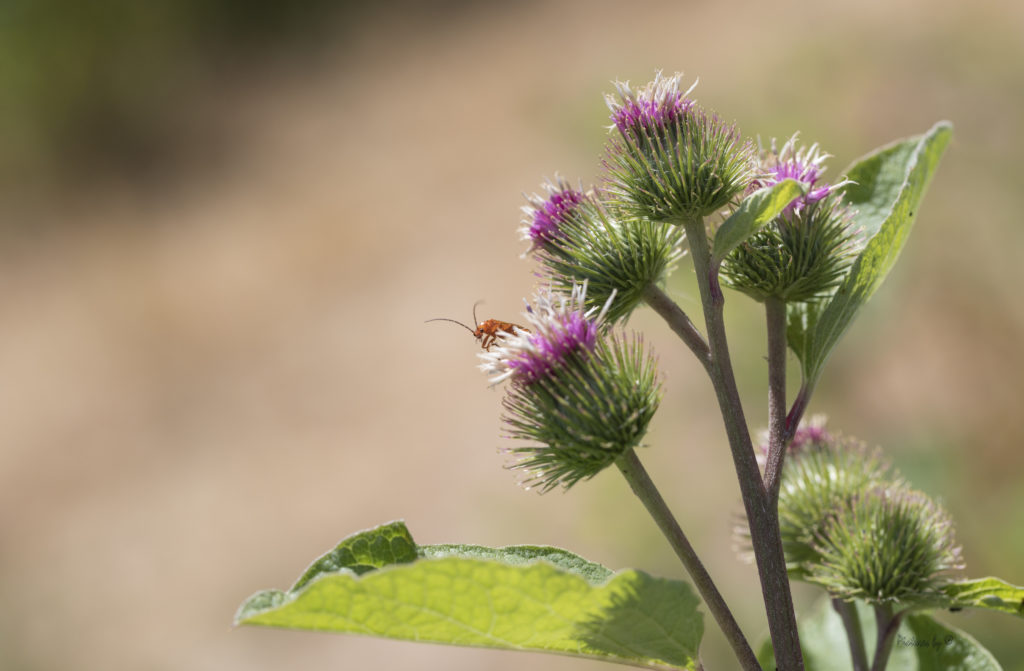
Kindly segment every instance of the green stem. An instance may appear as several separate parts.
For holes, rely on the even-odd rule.
[[[718,280],[717,268],[712,266],[709,245],[703,219],[696,217],[683,222],[689,243],[704,309],[709,346],[712,358],[711,375],[733,458],[750,531],[774,650],[778,667],[787,671],[802,671],[804,666],[776,510],[769,502],[750,438],[729,354],[723,314],[724,300]]]
[[[788,442],[786,427],[787,423],[786,392],[786,357],[787,353],[786,332],[786,305],[781,299],[770,297],[765,300],[766,320],[767,324],[769,431],[768,452],[764,480],[770,507],[777,509],[782,470]]]
[[[643,296],[648,305],[661,316],[697,357],[700,362],[710,374],[711,368],[711,358],[709,346],[699,331],[684,311],[659,288],[650,283],[644,290]]]
[[[877,640],[875,654],[870,671],[885,671],[894,642],[905,610],[893,615],[893,607],[889,605],[876,605],[875,609],[877,633]]]
[[[855,607],[853,603],[839,599],[831,599],[832,607],[840,617],[846,630],[850,648],[852,663],[852,671],[869,671],[861,623]]]
[[[753,651],[716,586],[677,522],[634,451],[630,449],[617,459],[616,464],[633,491],[649,512],[683,564],[710,611],[726,637],[742,667],[746,671],[762,671]]]

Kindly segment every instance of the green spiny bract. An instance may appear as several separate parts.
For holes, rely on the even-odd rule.
[[[829,195],[823,199],[782,214],[737,247],[725,260],[720,271],[723,283],[760,301],[771,297],[787,302],[803,302],[827,295],[837,287],[852,262],[855,236],[849,221],[849,216],[838,195]]]
[[[792,447],[783,471],[779,497],[779,513],[780,529],[788,568],[793,578],[805,578],[809,569],[820,560],[815,542],[833,512],[880,482],[901,482],[876,451],[869,450],[861,443],[852,439],[838,439],[830,437],[824,440],[811,442],[794,451]]]
[[[614,292],[616,297],[607,314],[607,319],[612,322],[624,319],[642,302],[645,289],[651,285],[662,285],[682,254],[680,249],[684,236],[681,228],[667,224],[627,217],[620,218],[596,201],[596,195],[592,195],[559,223],[557,234],[535,244],[534,253],[554,287],[562,291],[569,291],[574,284],[584,280],[588,282],[587,307],[602,306]]]
[[[860,599],[876,604],[897,604],[911,606],[941,597],[941,588],[950,581],[950,572],[963,568],[959,547],[955,544],[951,519],[946,511],[924,494],[905,487],[879,486],[863,492],[835,510],[817,537],[815,545],[820,558],[811,570],[808,580],[823,586],[835,597],[845,600]]]
[[[601,337],[592,351],[579,349],[564,356],[562,365],[540,378],[525,382],[513,379],[503,403],[510,438],[526,440],[538,444],[508,449],[518,460],[510,466],[525,471],[523,484],[546,491],[558,485],[567,489],[579,481],[590,478],[613,463],[628,450],[639,446],[660,401],[660,385],[653,357],[645,352],[640,336],[626,337],[614,334]]]
[[[605,161],[608,177],[607,192],[632,217],[653,221],[677,224],[714,213],[727,205],[747,188],[754,174],[753,145],[748,141],[743,141],[735,127],[721,121],[717,116],[702,109],[679,90],[680,74],[666,78],[659,73],[652,82],[635,94],[624,84],[617,84],[617,97],[606,97],[617,134],[612,140]]]

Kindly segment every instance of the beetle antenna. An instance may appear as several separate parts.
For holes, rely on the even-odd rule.
[[[473,321],[474,325],[479,325],[479,323],[476,317],[476,313],[475,312],[478,305],[484,302],[482,299],[474,303],[473,308]]]
[[[466,325],[456,320],[451,319],[447,318],[435,318],[433,319],[429,319],[424,322],[425,323],[437,321],[446,321],[454,323],[459,325],[466,329],[475,335],[475,331]]]

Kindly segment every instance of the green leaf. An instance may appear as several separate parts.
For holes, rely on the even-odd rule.
[[[1024,587],[1015,586],[995,577],[980,578],[982,579],[960,581],[947,585],[944,589],[945,594],[949,597],[949,601],[940,605],[946,608],[974,608],[992,610],[1024,617]]]
[[[912,614],[905,617],[897,633],[886,671],[1001,671],[1001,667],[991,654],[967,633],[940,623],[927,614]],[[805,671],[852,671],[851,655],[845,629],[840,618],[827,598],[819,601],[805,617],[801,618],[798,627],[804,653]],[[861,602],[855,602],[864,635],[869,664],[874,653],[876,634],[875,620],[872,609]],[[770,640],[761,647],[758,657],[764,668],[775,669]]]
[[[425,558],[436,559],[453,556],[467,558],[490,559],[497,560],[510,565],[519,565],[531,563],[540,560],[546,561],[568,572],[577,574],[592,585],[600,585],[615,573],[600,564],[591,562],[563,549],[544,546],[508,546],[499,548],[471,545],[440,545],[420,546],[420,555]]]
[[[392,564],[413,562],[419,557],[415,543],[403,522],[397,521],[366,531],[355,534],[341,541],[336,548],[316,560],[292,587],[291,591],[297,591],[316,578],[324,574],[335,573],[343,569],[348,569],[359,575]]]
[[[713,248],[713,266],[720,264],[730,252],[782,212],[793,200],[804,192],[800,183],[790,178],[771,186],[759,189],[744,199],[733,213],[723,222],[714,235]]]
[[[354,535],[316,562],[290,592],[268,590],[249,597],[236,616],[236,623],[360,634],[405,640],[556,653],[657,668],[694,670],[703,627],[698,598],[685,582],[656,578],[634,569],[616,572],[557,548],[530,546],[498,548],[464,545],[415,546],[404,524],[397,522]],[[418,559],[410,562],[406,547],[413,547]]]
[[[920,204],[940,159],[952,136],[952,125],[941,121],[923,135],[909,138],[877,150],[855,163],[846,173],[856,183],[847,185],[844,190],[847,201],[858,211],[853,222],[861,229],[864,246],[845,278],[832,296],[820,306],[789,305],[787,338],[802,365],[805,387],[813,389],[829,356],[859,310],[877,290],[897,259],[914,221]]]

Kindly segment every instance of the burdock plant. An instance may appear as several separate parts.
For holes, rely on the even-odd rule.
[[[1000,666],[971,636],[932,618],[931,610],[977,608],[1024,615],[1024,589],[995,578],[967,580],[950,516],[933,497],[915,489],[887,463],[882,451],[803,419],[829,356],[861,308],[879,287],[900,253],[953,129],[947,122],[869,153],[828,183],[823,176],[827,156],[816,144],[800,145],[797,137],[758,153],[748,138],[681,88],[682,77],[661,75],[637,90],[622,82],[607,99],[611,122],[601,181],[588,189],[559,178],[528,199],[520,231],[542,284],[516,325],[487,330],[481,368],[503,395],[506,453],[523,486],[542,492],[573,489],[607,468],[619,471],[660,528],[693,582],[657,578],[637,569],[614,571],[558,548],[535,546],[418,545],[400,521],[351,535],[312,564],[290,590],[257,592],[235,616],[238,623],[355,633],[409,640],[557,653],[660,669],[699,669],[704,606],[724,635],[741,669],[992,670]],[[642,306],[652,307],[700,363],[714,390],[743,504],[738,549],[755,563],[769,639],[753,647],[703,562],[638,457],[649,445],[646,431],[661,402],[661,376],[643,336],[626,329],[628,318]],[[768,425],[763,445],[754,447],[732,366],[723,314],[727,287],[765,305]],[[702,329],[671,298],[666,281],[685,252],[692,261],[700,296]],[[803,581],[824,590],[823,602],[797,618],[789,581]],[[787,348],[800,363],[800,387],[795,399],[786,396]],[[657,474],[681,487],[698,472]],[[684,522],[703,512],[683,511]]]

